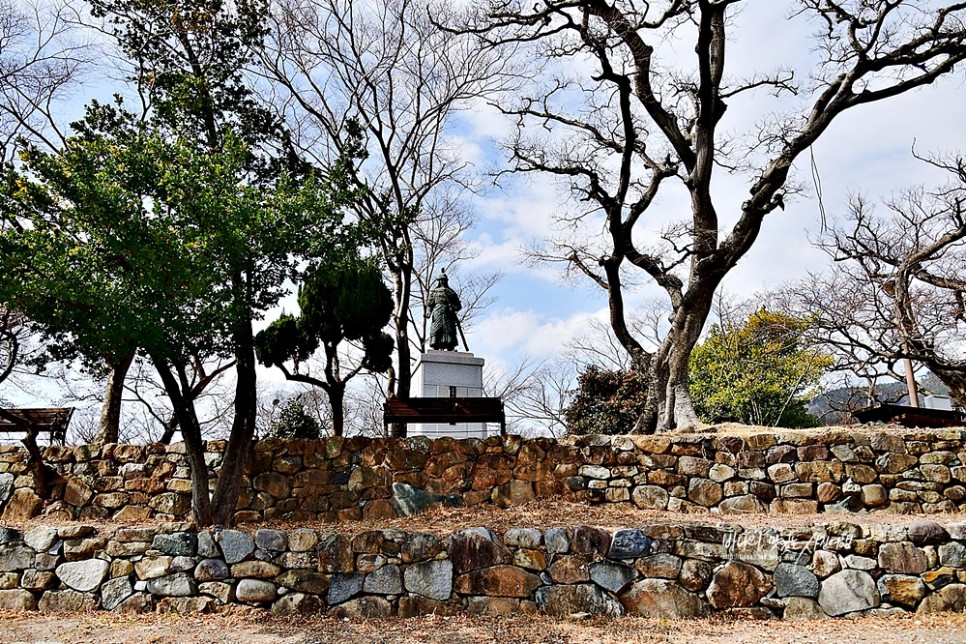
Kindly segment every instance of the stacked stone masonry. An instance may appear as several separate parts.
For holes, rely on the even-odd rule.
[[[184,524],[117,528],[107,533],[80,524],[67,527],[35,526],[24,531],[0,527],[0,609],[53,611],[206,612],[231,603],[267,608],[276,613],[322,614],[359,618],[424,615],[519,613],[634,615],[671,618],[705,616],[718,613],[755,618],[797,618],[914,612],[961,611],[966,607],[966,522],[942,524],[922,519],[907,526],[854,524],[842,521],[795,529],[653,525],[612,531],[590,526],[545,529],[513,528],[500,535],[482,526],[439,537],[427,533],[385,530],[346,534],[314,529],[192,531]]]
[[[472,505],[489,502],[505,507],[547,497],[587,503],[625,503],[648,509],[731,514],[883,511],[910,514],[966,511],[966,430],[904,430],[891,428],[878,431],[860,429],[726,435],[704,434],[657,436],[588,436],[569,441],[496,436],[485,440],[334,438],[318,441],[259,440],[250,459],[236,518],[239,523],[283,519],[303,522],[377,519],[407,514],[433,502]],[[15,522],[42,514],[53,520],[113,519],[121,521],[186,519],[189,511],[190,479],[183,444],[48,447],[45,459],[60,475],[47,502],[36,493],[22,447],[0,444],[0,520]],[[209,442],[206,461],[216,477],[223,457],[224,442]]]

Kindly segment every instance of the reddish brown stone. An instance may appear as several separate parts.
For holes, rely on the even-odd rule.
[[[121,463],[136,462],[142,462],[145,456],[143,447],[135,445],[115,445],[113,452],[113,459]]]
[[[779,498],[772,501],[770,505],[770,512],[782,514],[816,514],[818,511],[818,502],[813,500]]]
[[[149,507],[141,505],[127,505],[112,515],[112,519],[119,521],[143,521],[148,519],[151,515],[152,511]]]
[[[320,536],[317,550],[318,556],[318,571],[325,573],[352,572],[354,564],[353,549],[348,539],[342,535],[334,534]]]
[[[829,450],[823,445],[810,445],[806,446],[800,447],[797,450],[798,461],[821,461],[829,458]]]
[[[458,605],[445,602],[418,595],[408,595],[399,598],[397,617],[406,618],[429,615],[442,616],[451,616],[456,615],[461,611]]]
[[[817,483],[826,482],[832,482],[836,483],[842,481],[844,474],[844,465],[838,461],[812,461],[810,462],[800,462],[795,464],[794,469],[800,481]]]
[[[127,479],[124,483],[124,489],[128,491],[133,491],[142,492],[149,495],[155,495],[165,490],[165,482],[156,478],[141,478]]]
[[[12,523],[25,521],[39,514],[43,506],[43,502],[41,498],[34,493],[31,489],[24,488],[20,488],[15,490],[9,499],[0,518],[4,523],[10,522]]]
[[[528,596],[542,584],[538,576],[511,565],[500,565],[492,567],[476,570],[458,577],[454,581],[454,591],[461,594],[524,598]]]
[[[363,450],[360,456],[360,464],[364,467],[374,467],[384,465],[386,454],[386,450],[384,444],[370,444],[367,448]]]
[[[512,556],[509,550],[499,541],[491,530],[481,527],[463,530],[450,536],[446,541],[445,547],[453,564],[455,573],[460,574],[478,569],[512,562]]]
[[[835,501],[841,497],[842,492],[840,487],[830,482],[823,482],[818,485],[817,490],[817,497],[819,502],[824,503],[830,503]]]
[[[671,454],[678,456],[692,456],[699,457],[704,455],[700,444],[694,443],[686,443],[674,442],[671,447]]]
[[[664,454],[670,449],[670,439],[665,437],[653,436],[635,436],[632,437],[635,447],[642,452],[648,454]]]
[[[280,499],[288,497],[291,490],[288,478],[282,475],[272,472],[266,472],[256,476],[253,481],[253,486],[256,490],[265,492],[276,499]]]
[[[765,574],[752,565],[731,561],[714,573],[711,583],[707,591],[707,596],[712,606],[718,609],[753,606],[771,589],[772,584]]]
[[[500,507],[507,508],[525,504],[535,499],[532,482],[514,479],[503,485],[496,487],[493,491],[491,497],[494,503]]]
[[[513,477],[509,470],[499,471],[492,469],[477,467],[472,472],[470,477],[472,482],[471,489],[477,491],[490,490],[495,487],[506,483]]]
[[[386,463],[392,470],[403,470],[422,469],[426,464],[428,455],[425,453],[405,448],[403,444],[395,443],[388,450],[386,456]]]
[[[648,471],[647,478],[647,483],[668,489],[670,489],[679,485],[683,485],[687,483],[687,477],[663,470]]]
[[[549,574],[555,583],[566,584],[571,584],[589,581],[590,577],[590,559],[585,555],[568,555],[558,557],[551,565],[549,569]]]
[[[339,522],[347,522],[358,521],[362,519],[362,512],[359,507],[343,508],[335,513]]]
[[[478,505],[489,501],[491,493],[489,489],[486,490],[470,491],[463,494],[463,500],[465,505],[468,506]]]
[[[367,502],[363,508],[363,519],[367,521],[376,520],[391,519],[396,518],[396,513],[392,503],[389,499],[374,499]]]
[[[47,447],[44,451],[44,461],[52,463],[66,463],[74,460],[74,451],[73,447],[52,445]]]
[[[574,528],[573,535],[571,542],[571,547],[574,552],[594,556],[606,556],[610,548],[611,542],[611,536],[609,532],[600,528],[588,526],[579,526]]]

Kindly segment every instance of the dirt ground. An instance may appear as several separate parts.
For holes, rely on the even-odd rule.
[[[799,643],[825,642],[837,644],[893,643],[898,644],[966,644],[966,614],[953,614],[888,618],[826,619],[803,622],[777,620],[767,621],[745,621],[720,618],[676,621],[632,618],[573,620],[533,616],[503,617],[430,617],[359,622],[329,619],[273,618],[262,613],[242,612],[186,617],[171,615],[124,616],[105,613],[66,615],[0,612],[0,644],[179,644],[183,642],[214,644],[395,644],[404,643],[441,644],[528,643],[559,644],[651,644],[671,642],[684,644]]]
[[[287,522],[281,519],[269,522],[240,524],[239,529],[252,532],[261,527],[286,530],[305,527],[351,535],[370,530],[394,529],[406,531],[421,531],[443,536],[471,527],[486,526],[501,534],[510,528],[546,528],[588,525],[613,529],[653,525],[699,525],[784,528],[801,528],[841,521],[866,526],[877,524],[906,525],[926,518],[944,525],[966,521],[966,513],[949,513],[937,515],[902,515],[886,512],[796,515],[786,514],[767,514],[719,515],[697,508],[690,514],[640,509],[629,503],[592,506],[555,499],[543,499],[505,510],[490,504],[453,508],[437,507],[411,517],[337,523]],[[119,522],[99,520],[67,521],[52,521],[44,517],[36,517],[24,522],[7,522],[6,526],[25,531],[42,524],[55,526],[80,525],[95,526],[102,535],[124,526],[147,526],[145,522]],[[188,529],[188,522],[165,524],[168,530]]]

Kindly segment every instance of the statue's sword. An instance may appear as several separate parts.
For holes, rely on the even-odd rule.
[[[454,318],[456,322],[456,326],[459,333],[460,338],[462,341],[465,351],[469,352],[468,344],[467,344],[460,320],[458,316],[454,315]]]

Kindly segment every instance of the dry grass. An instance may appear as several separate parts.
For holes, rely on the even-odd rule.
[[[582,525],[589,525],[610,528],[625,528],[646,525],[707,525],[788,528],[842,521],[863,525],[878,524],[904,525],[926,518],[944,524],[966,521],[966,513],[931,515],[901,515],[884,512],[849,514],[815,514],[805,515],[775,514],[721,515],[709,513],[689,514],[639,509],[629,503],[592,506],[555,499],[543,499],[522,506],[506,509],[487,504],[457,508],[436,508],[412,517],[340,523],[315,523],[274,521],[241,525],[241,529],[250,531],[262,527],[281,529],[308,527],[350,535],[369,530],[390,529],[426,532],[437,535],[447,535],[469,527],[486,526],[499,533],[515,527],[541,529]],[[45,520],[42,516],[27,521],[8,525],[25,531],[37,525],[93,525],[102,535],[122,526],[145,526],[148,522],[124,523],[102,520],[90,520],[70,522]],[[166,524],[179,529],[186,527],[186,523]]]
[[[155,615],[132,616],[103,613],[76,615],[55,615],[0,612],[0,643],[25,642],[173,644],[192,642],[211,644],[270,644],[315,644],[335,642],[342,644],[389,644],[410,643],[435,644],[534,643],[557,644],[652,644],[662,642],[705,644],[834,642],[838,644],[874,642],[904,644],[963,644],[966,640],[966,614],[951,614],[890,618],[826,619],[804,622],[777,620],[762,622],[721,618],[694,620],[662,620],[635,618],[573,620],[534,616],[476,617],[429,617],[372,621],[353,621],[322,618],[280,618],[249,610],[231,610],[213,615],[195,616]]]

